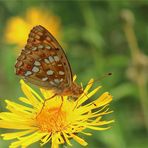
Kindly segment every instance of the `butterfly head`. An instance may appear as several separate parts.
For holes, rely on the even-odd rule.
[[[73,97],[79,97],[83,92],[83,88],[79,85],[74,82],[73,81],[71,88],[71,92]]]

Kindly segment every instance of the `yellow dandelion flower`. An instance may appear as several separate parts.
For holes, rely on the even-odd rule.
[[[31,29],[35,26],[40,24],[41,25],[46,27],[58,40],[60,37],[60,21],[59,17],[56,16],[51,12],[44,9],[45,10],[42,10],[38,8],[31,8],[27,10],[25,17],[20,17],[18,16],[10,18],[7,23],[5,32],[5,36],[6,42],[11,44],[15,44],[22,48],[26,42],[26,39]]]
[[[0,112],[0,128],[10,129],[14,131],[13,132],[5,133],[1,134],[4,140],[9,140],[16,139],[16,141],[11,143],[10,148],[16,148],[21,147],[25,148],[34,143],[41,140],[41,146],[51,141],[51,148],[58,148],[60,144],[67,144],[72,146],[70,139],[73,139],[83,146],[87,146],[87,142],[78,135],[80,133],[90,136],[91,134],[84,131],[85,129],[100,130],[105,130],[111,127],[103,127],[106,125],[113,122],[113,120],[107,121],[102,120],[102,116],[110,113],[113,111],[109,111],[109,104],[112,100],[112,96],[107,92],[104,93],[99,97],[95,100],[88,103],[84,103],[91,97],[101,88],[100,86],[96,88],[90,92],[88,92],[92,86],[93,82],[93,78],[89,83],[84,90],[84,94],[79,97],[77,101],[73,101],[68,99],[68,97],[65,97],[61,106],[61,100],[60,96],[56,96],[56,97],[52,99],[47,101],[43,109],[42,108],[43,103],[45,98],[50,98],[53,94],[50,90],[40,89],[41,93],[42,93],[43,97],[42,97],[37,93],[22,80],[21,81],[21,87],[26,97],[20,97],[19,100],[27,105],[23,105],[7,100],[6,100],[8,112]],[[14,132],[15,128],[16,132]]]

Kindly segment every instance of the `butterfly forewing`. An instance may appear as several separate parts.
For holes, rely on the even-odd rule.
[[[56,88],[56,89],[61,86],[62,87],[67,87],[71,86],[72,82],[72,75],[71,68],[64,52],[62,48],[54,37],[43,27],[39,25],[39,26],[34,27],[31,31],[28,38],[26,46],[25,46],[17,60],[17,62],[15,66],[16,68],[16,74],[22,76],[28,81],[32,83],[41,87],[47,88]]]

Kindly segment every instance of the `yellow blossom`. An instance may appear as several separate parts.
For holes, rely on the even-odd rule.
[[[60,19],[51,12],[46,10],[42,10],[38,8],[31,8],[27,10],[25,17],[22,17],[18,16],[10,18],[7,23],[5,33],[5,38],[7,43],[14,44],[18,45],[21,49],[23,47],[26,42],[26,39],[30,31],[33,27],[37,25],[41,25],[48,29],[57,39],[59,39],[60,33]]]
[[[42,108],[44,99],[50,98],[54,94],[50,90],[40,89],[42,96],[41,96],[30,87],[22,80],[20,81],[22,90],[26,97],[20,97],[19,100],[25,105],[23,105],[7,100],[6,101],[8,112],[0,112],[0,128],[3,128],[13,130],[13,131],[6,133],[1,134],[4,140],[10,140],[14,139],[17,141],[12,142],[9,148],[16,148],[21,147],[25,148],[34,143],[41,140],[41,146],[51,141],[51,148],[58,148],[60,144],[64,144],[65,143],[72,146],[70,139],[72,139],[76,141],[85,147],[88,143],[77,134],[81,133],[89,136],[92,134],[85,132],[85,129],[90,129],[99,131],[100,130],[105,130],[111,127],[105,125],[113,122],[113,120],[108,121],[102,120],[103,116],[112,112],[113,111],[109,111],[109,104],[112,100],[112,96],[107,92],[104,93],[93,101],[87,101],[101,88],[100,86],[89,92],[89,91],[93,84],[93,80],[92,78],[84,90],[84,93],[75,101],[71,100],[70,101],[66,95],[63,99],[63,103],[60,96],[56,96],[52,99],[46,101],[44,108]]]

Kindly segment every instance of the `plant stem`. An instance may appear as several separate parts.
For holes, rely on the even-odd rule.
[[[138,76],[134,79],[136,83],[139,90],[139,95],[140,99],[141,107],[143,114],[145,126],[148,133],[148,103],[147,84],[147,79],[145,75],[146,75],[145,73],[147,66],[144,65],[148,61],[144,61],[144,64],[139,62],[141,60],[143,55],[139,49],[138,44],[135,33],[133,28],[133,24],[129,23],[131,22],[126,22],[126,24],[124,26],[124,30],[131,53],[133,63],[135,72],[137,73],[136,76]],[[139,67],[140,65],[140,69]]]

